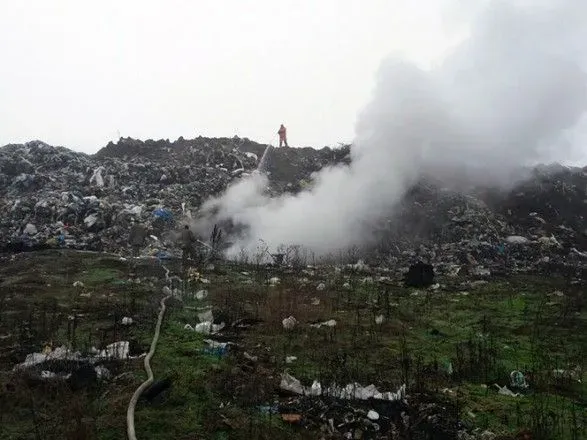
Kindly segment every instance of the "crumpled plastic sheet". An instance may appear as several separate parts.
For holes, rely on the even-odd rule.
[[[24,362],[15,366],[13,370],[19,370],[29,368],[47,361],[58,360],[62,360],[85,361],[91,363],[104,360],[124,360],[138,358],[129,356],[129,341],[119,341],[108,345],[102,350],[92,349],[93,355],[85,357],[78,351],[73,351],[64,346],[58,347],[45,353],[32,353],[27,355]]]
[[[303,386],[300,381],[288,373],[283,373],[280,385],[281,389],[300,395],[309,396],[326,396],[333,397],[345,400],[365,400],[372,399],[393,401],[404,400],[406,396],[406,385],[404,384],[395,392],[381,392],[372,384],[365,387],[357,383],[348,384],[343,387],[335,385],[325,389],[316,379],[310,387]]]

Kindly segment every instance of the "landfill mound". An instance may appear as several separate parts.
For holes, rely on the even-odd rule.
[[[9,252],[50,248],[57,246],[77,249],[113,251],[124,251],[130,227],[135,222],[152,226],[152,233],[163,234],[180,220],[188,218],[208,197],[218,195],[230,185],[254,171],[267,146],[239,138],[198,138],[190,140],[141,140],[122,138],[116,143],[110,143],[94,155],[81,154],[62,147],[54,147],[40,141],[7,145],[0,149],[0,207],[3,213],[0,219],[0,251]],[[267,173],[272,176],[271,193],[293,192],[301,190],[300,183],[323,166],[348,156],[348,148],[335,150],[325,148],[321,150],[280,148],[267,165]]]
[[[454,274],[464,268],[471,274],[483,278],[491,273],[536,272],[548,273],[554,271],[583,279],[587,277],[587,169],[557,166],[541,166],[532,170],[527,179],[507,190],[497,188],[473,187],[464,192],[446,187],[437,181],[421,181],[410,190],[396,209],[392,219],[375,226],[377,242],[371,249],[382,258],[391,258],[395,263],[419,260],[429,261],[442,271]]]
[[[150,225],[152,234],[162,237],[182,220],[190,217],[206,199],[219,194],[230,185],[254,171],[267,146],[239,138],[199,138],[193,139],[143,141],[127,138],[109,144],[93,156],[36,141],[0,148],[0,207],[3,213],[0,222],[0,251],[11,252],[52,247],[127,252],[128,232],[134,222]],[[528,174],[528,178],[507,191],[485,187],[471,187],[466,190],[449,188],[439,181],[423,179],[409,191],[390,217],[372,226],[377,240],[367,249],[369,255],[401,262],[417,259],[427,260],[448,272],[464,266],[481,276],[489,271],[562,270],[580,276],[587,266],[587,168],[576,168],[555,165],[537,167]],[[350,163],[350,146],[335,148],[274,148],[263,169],[269,174],[271,195],[302,191],[312,184],[312,174],[326,166]],[[162,241],[152,247],[165,247]]]

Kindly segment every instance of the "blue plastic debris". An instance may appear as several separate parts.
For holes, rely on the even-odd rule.
[[[261,413],[266,414],[278,414],[279,412],[279,408],[277,405],[273,405],[269,406],[270,405],[266,405],[262,406],[258,406],[258,409]]]
[[[202,348],[202,353],[209,355],[220,357],[226,356],[228,353],[228,346],[217,346],[213,347],[207,347],[203,349]]]
[[[160,251],[155,254],[155,256],[156,258],[161,261],[162,260],[169,260],[173,257],[170,254],[164,251]]]
[[[154,209],[153,215],[156,217],[169,222],[173,220],[173,214],[169,211],[165,209],[159,208],[155,210]]]

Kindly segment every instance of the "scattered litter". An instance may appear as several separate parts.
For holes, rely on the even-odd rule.
[[[289,317],[282,320],[282,322],[283,328],[286,330],[291,330],[297,325],[298,321],[292,316]]]
[[[28,223],[23,230],[23,233],[29,235],[34,235],[38,233],[36,226],[30,223]]]
[[[197,292],[196,291],[195,297],[197,300],[201,300],[205,299],[208,295],[208,291],[206,290],[201,290]]]
[[[305,389],[302,385],[300,381],[294,377],[286,373],[282,375],[282,379],[280,385],[281,389],[297,394],[302,395],[306,394]]]
[[[286,356],[285,360],[287,364],[290,364],[294,362],[298,359],[296,356]]]
[[[381,325],[384,321],[384,315],[381,314],[375,317],[375,323],[379,325]]]
[[[506,238],[506,242],[510,244],[527,244],[531,241],[530,240],[522,236],[509,236]]]
[[[211,308],[197,314],[199,322],[213,322],[214,320],[212,310]]]
[[[320,283],[317,287],[316,289],[319,291],[321,291],[325,290],[326,286],[324,283]]]
[[[368,265],[364,263],[364,261],[360,259],[361,260],[358,260],[356,264],[349,264],[347,267],[353,270],[360,272],[365,272],[369,271],[369,267]]]
[[[343,285],[343,288],[349,290],[351,289],[351,286],[349,282],[345,282]]]
[[[276,277],[272,277],[269,281],[269,283],[271,286],[275,286],[279,284],[280,282],[280,278]]]
[[[300,414],[282,414],[281,416],[283,421],[287,422],[288,423],[295,424],[300,422],[302,418]]]
[[[106,346],[106,348],[99,353],[98,357],[103,358],[114,359],[118,359],[120,360],[129,358],[129,341],[119,341],[113,343]]]
[[[133,324],[134,321],[133,320],[131,317],[123,317],[121,323],[123,325],[129,325]]]
[[[228,347],[227,346],[225,347],[207,347],[201,350],[204,354],[218,357],[222,357],[227,355],[228,351]]]
[[[504,395],[512,397],[518,397],[519,395],[519,393],[515,393],[508,388],[507,386],[502,387],[498,386],[500,385],[494,384],[494,388],[495,386],[498,391],[498,394]]]
[[[510,374],[510,383],[513,388],[528,388],[529,386],[526,381],[525,377],[523,373],[519,371],[512,371]]]
[[[63,345],[52,350],[48,347],[40,353],[32,353],[27,355],[24,362],[15,366],[15,370],[26,368],[48,361],[55,360],[82,360],[81,353],[69,350]]]
[[[108,379],[112,376],[111,375],[110,371],[105,367],[101,365],[99,365],[95,367],[95,371],[98,379]]]
[[[116,359],[121,360],[134,358],[129,356],[129,341],[119,341],[108,345],[102,350],[98,350],[93,347],[90,351],[94,356],[83,357],[79,351],[73,351],[63,346],[58,347],[53,350],[48,346],[44,348],[42,352],[38,353],[31,353],[26,356],[24,362],[15,366],[13,370],[25,369],[49,361],[60,360],[75,361],[93,363],[105,359]]]
[[[258,356],[254,356],[249,354],[250,353],[244,352],[243,355],[246,359],[253,362],[257,362],[258,360]]]
[[[348,384],[344,387],[339,387],[335,385],[329,388],[323,389],[318,381],[314,381],[311,387],[304,387],[299,380],[287,373],[283,373],[280,385],[281,389],[300,395],[313,396],[319,396],[321,395],[333,397],[345,400],[366,400],[370,399],[396,401],[405,399],[406,395],[406,387],[404,383],[396,392],[379,392],[377,388],[373,385],[364,387],[357,383]]]
[[[491,275],[491,271],[488,269],[482,266],[476,266],[471,272],[472,275],[479,277],[488,277]]]
[[[311,303],[314,306],[318,306],[320,303],[320,299],[318,298],[312,298]]]
[[[336,320],[332,319],[324,322],[312,324],[310,324],[310,327],[316,328],[327,327],[334,328],[337,324]]]
[[[581,383],[582,381],[581,376],[582,378],[581,370],[578,366],[574,369],[570,370],[558,369],[554,369],[552,372],[554,378],[561,379],[572,380]]]
[[[213,322],[209,321],[206,322],[198,323],[193,329],[195,332],[203,334],[215,334],[222,330],[225,326],[224,322],[220,324],[213,324]]]
[[[370,420],[374,421],[379,419],[379,413],[373,410],[370,410],[367,415],[367,416]]]
[[[235,344],[228,342],[220,342],[209,339],[203,340],[208,346],[201,350],[204,354],[216,356],[221,357],[227,355],[230,346]]]
[[[77,288],[81,288],[85,287],[84,283],[80,281],[76,281],[73,283],[73,287]]]
[[[266,414],[278,414],[279,412],[279,407],[276,405],[274,405],[270,406],[266,405],[264,406],[259,406],[258,408],[261,413]]]

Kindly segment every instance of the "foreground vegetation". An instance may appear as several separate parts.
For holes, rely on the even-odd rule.
[[[150,402],[140,402],[135,416],[139,439],[251,439],[320,438],[318,421],[309,419],[303,400],[278,390],[284,370],[307,385],[318,379],[322,385],[356,383],[394,391],[406,383],[409,402],[421,399],[439,403],[462,430],[494,433],[497,438],[513,438],[523,432],[537,439],[587,439],[587,389],[584,372],[587,355],[587,315],[584,285],[557,278],[519,275],[479,282],[456,278],[439,280],[440,286],[424,290],[409,289],[379,273],[364,273],[353,269],[328,267],[290,269],[222,264],[186,274],[177,263],[141,260],[136,265],[113,256],[62,251],[51,253],[23,254],[2,261],[0,272],[0,439],[120,439],[126,436],[126,408],[133,392],[145,378],[141,358],[106,363],[112,377],[77,390],[59,380],[40,379],[11,369],[30,353],[63,345],[83,353],[119,340],[130,341],[131,355],[148,351],[165,279],[165,267],[185,280],[173,282],[178,294],[170,302],[152,367],[157,379],[171,378],[173,387]],[[213,340],[232,343],[228,352],[206,349],[209,337],[183,327],[196,324],[204,306],[228,326]],[[289,424],[265,408],[286,403],[302,422]],[[512,371],[520,371],[528,387],[513,387],[510,380]],[[282,321],[291,315],[298,321],[292,330],[285,330]],[[514,391],[518,396],[499,394],[497,385]],[[318,328],[309,324],[331,320],[337,324]],[[122,317],[132,317],[133,325],[121,325]],[[208,296],[196,295],[206,289]]]

